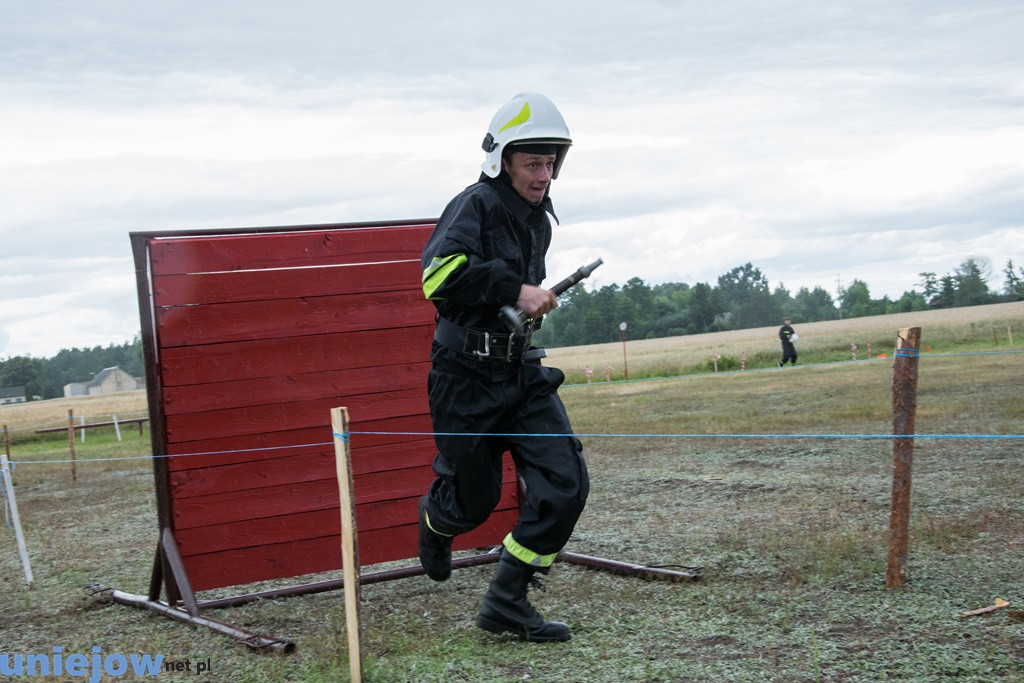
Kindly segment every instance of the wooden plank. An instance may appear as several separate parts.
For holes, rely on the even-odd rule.
[[[173,471],[169,477],[170,489],[175,499],[179,501],[197,497],[215,495],[226,492],[286,486],[304,482],[322,480],[331,476],[335,466],[333,453],[326,444],[315,452],[299,454],[223,466]]]
[[[261,301],[337,294],[368,293],[419,289],[421,281],[421,271],[419,258],[386,263],[300,267],[284,269],[230,271],[214,273],[199,273],[161,276],[154,283],[154,302],[157,307],[249,301]]]
[[[246,519],[209,526],[180,529],[175,533],[183,557],[221,551],[274,544],[340,534],[339,512],[336,506],[328,508],[272,517]],[[418,495],[408,498],[359,504],[356,508],[356,521],[361,534],[375,530],[383,530],[408,524],[417,517]],[[494,512],[518,508],[517,483],[513,480],[503,484],[502,496]]]
[[[420,363],[333,370],[316,373],[291,374],[285,373],[275,376],[247,379],[241,379],[184,386],[167,387],[164,392],[165,413],[169,416],[224,409],[312,400],[332,396],[340,398],[389,391],[424,388],[430,366],[429,360]]]
[[[171,452],[177,454],[166,459],[169,471],[219,466],[322,451],[331,448],[331,434],[329,425],[317,425],[309,428],[217,438],[207,438],[170,445]],[[433,431],[429,415],[421,414],[358,422],[353,421],[353,429],[385,433],[381,434],[354,434],[352,438],[357,453],[363,449],[391,444],[399,445],[419,441],[426,437],[415,433],[430,435]]]
[[[417,362],[429,357],[434,327],[432,319],[429,324],[399,328],[291,337],[272,340],[256,340],[191,347],[165,348],[162,353],[161,372],[164,387],[187,386],[220,381],[233,381],[294,373],[298,374]]]
[[[435,309],[418,290],[354,295],[341,295],[256,302],[231,303],[158,309],[156,313],[158,331],[163,347],[188,346],[250,340],[265,340],[308,335],[408,327],[429,324],[434,320]]]
[[[185,564],[192,582],[193,590],[198,591],[339,569],[342,564],[337,534],[319,538],[185,557]],[[363,566],[416,557],[418,525],[407,525],[402,527],[371,531],[360,535],[360,560]],[[456,537],[453,549],[458,550],[497,545],[514,524],[519,512],[515,509],[494,513],[484,525],[470,533]]]
[[[245,435],[306,428],[325,424],[332,403],[338,397],[328,397],[319,400],[301,401],[275,405],[263,405],[180,415],[167,415],[166,430],[168,444],[175,444],[201,439]],[[345,398],[354,415],[357,411],[367,419],[377,419],[424,414],[428,412],[426,392],[421,388],[361,395]]]
[[[330,445],[326,443],[314,449],[287,452],[281,457],[269,457],[221,466],[177,470],[170,473],[168,482],[176,500],[213,494],[224,491],[234,491],[284,485],[327,478],[333,471],[334,463]],[[386,445],[352,450],[354,473],[359,474],[397,470],[431,464],[436,452],[433,440],[425,439],[400,445]]]
[[[331,478],[272,487],[222,492],[212,495],[176,500],[174,511],[175,530],[201,526],[209,526],[256,517],[268,517],[334,507],[338,505],[337,481]],[[411,497],[426,491],[435,477],[429,465],[401,470],[366,474],[357,477],[356,499],[358,504]]]
[[[433,223],[415,226],[362,228],[337,227],[304,231],[263,232],[238,235],[201,235],[156,239],[151,243],[150,260],[154,279],[167,274],[209,272],[349,263],[383,262],[418,258],[433,225]]]
[[[338,505],[336,482],[328,478],[278,486],[232,491],[224,491],[209,495],[175,500],[174,519],[176,533],[188,528],[211,526],[248,519],[266,518],[332,508]],[[417,497],[428,489],[434,478],[433,469],[428,465],[399,470],[364,474],[355,476],[355,492],[357,505]],[[516,481],[514,470],[507,459],[503,471],[503,485]]]

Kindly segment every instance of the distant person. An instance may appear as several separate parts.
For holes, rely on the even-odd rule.
[[[778,365],[782,368],[789,360],[793,366],[797,361],[797,352],[793,342],[797,340],[798,336],[791,325],[791,318],[787,317],[784,321],[784,325],[779,329],[779,337],[781,341],[782,349],[782,358]]]

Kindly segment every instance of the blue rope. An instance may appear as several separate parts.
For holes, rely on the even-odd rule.
[[[912,434],[800,434],[748,433],[727,434],[721,433],[513,433],[463,432],[366,431],[351,431],[347,434],[334,433],[335,437],[347,443],[351,435],[414,436],[535,438],[565,437],[569,436],[589,438],[654,438],[677,439],[794,439],[860,440],[918,439],[923,440],[1024,440],[1024,434],[940,434],[934,433]],[[103,458],[68,460],[18,461],[20,465],[56,464],[121,461],[125,460],[191,457],[209,455],[233,454],[314,446],[329,446],[332,442],[323,442],[286,446],[176,454]]]
[[[409,432],[361,431],[351,431],[350,435],[382,435],[466,437],[559,437],[571,436],[597,438],[739,438],[748,439],[755,438],[838,439],[943,439],[1024,439],[1024,434],[994,435],[978,434],[804,434],[740,433],[736,434],[696,433],[692,434],[676,433],[503,433],[477,432]]]

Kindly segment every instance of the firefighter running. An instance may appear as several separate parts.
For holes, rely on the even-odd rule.
[[[558,174],[572,141],[561,113],[546,96],[523,92],[497,110],[483,142],[485,158],[479,180],[452,199],[443,212],[422,253],[424,295],[436,305],[438,314],[428,384],[431,416],[438,450],[433,466],[436,478],[419,503],[419,558],[426,573],[437,582],[450,576],[452,539],[483,524],[499,502],[502,476],[501,455],[510,450],[522,486],[519,518],[503,542],[495,575],[484,597],[476,624],[487,631],[512,634],[530,642],[564,641],[572,637],[568,624],[543,619],[528,601],[527,590],[538,572],[545,575],[569,538],[584,507],[590,486],[581,444],[574,435],[557,390],[565,378],[560,370],[542,366],[543,350],[530,345],[533,323],[521,332],[510,330],[499,315],[503,306],[515,306],[536,322],[558,305],[556,294],[539,286],[546,276],[545,256],[551,240],[553,209],[549,195],[550,183]]]

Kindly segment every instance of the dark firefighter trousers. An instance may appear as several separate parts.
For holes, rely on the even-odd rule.
[[[781,343],[782,347],[782,357],[781,364],[784,364],[790,360],[794,365],[797,360],[797,352],[794,343],[784,339]]]
[[[508,364],[459,358],[449,351],[435,349],[434,362],[428,378],[430,406],[438,452],[432,468],[437,476],[430,489],[428,512],[433,530],[449,534],[463,534],[483,524],[500,501],[502,482],[502,454],[508,449],[526,490],[521,499],[520,515],[511,535],[515,541],[541,556],[556,553],[565,546],[585,505],[589,490],[589,479],[580,441],[573,435],[566,411],[557,391],[565,376],[559,369],[543,367],[538,361]],[[450,437],[444,433],[466,434]]]

